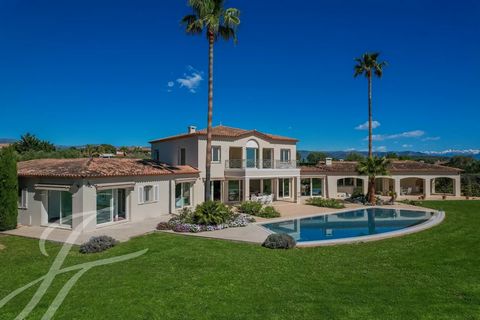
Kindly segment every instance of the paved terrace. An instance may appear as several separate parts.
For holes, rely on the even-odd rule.
[[[2,232],[3,234],[19,236],[38,239],[43,238],[56,242],[79,244],[83,243],[94,236],[107,235],[123,242],[135,237],[154,232],[156,231],[156,226],[159,222],[168,220],[171,215],[166,215],[161,217],[149,219],[139,222],[129,222],[121,223],[106,227],[100,228],[90,232],[76,233],[72,231],[64,229],[33,226],[20,226],[18,229]],[[281,213],[281,217],[272,219],[256,217],[256,222],[245,227],[231,228],[216,231],[196,233],[181,233],[180,235],[192,236],[256,243],[262,243],[270,233],[258,225],[259,224],[267,221],[272,222],[289,218],[296,218],[315,215],[334,213],[345,209],[338,209],[324,208],[300,204],[285,202],[276,202],[272,205]],[[392,208],[416,209],[417,207],[401,204],[395,204],[397,205],[385,207]],[[356,204],[350,204],[346,203],[346,209],[366,208],[365,206]],[[179,234],[172,231],[162,231],[174,234]],[[46,231],[50,233],[45,237]]]

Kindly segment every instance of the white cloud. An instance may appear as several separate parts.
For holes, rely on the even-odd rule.
[[[167,86],[170,87],[170,88],[174,86],[174,82],[172,81],[168,81]]]
[[[436,136],[437,137],[426,137],[421,140],[423,141],[436,141],[440,140],[440,137]]]
[[[380,152],[386,152],[387,150],[386,146],[379,146],[375,148],[375,151]]]
[[[180,87],[186,87],[191,93],[195,93],[200,84],[203,79],[202,75],[195,71],[193,73],[189,74],[184,74],[184,78],[179,78],[175,81],[180,84]]]
[[[403,144],[402,147],[405,148],[410,148],[414,145],[408,144]]]
[[[369,124],[367,120],[366,122],[355,127],[356,130],[368,130],[369,126]],[[372,121],[372,129],[378,128],[381,125],[380,122],[376,121]]]
[[[404,138],[417,138],[422,136],[426,133],[425,132],[421,130],[412,130],[414,131],[409,131],[396,134],[384,135],[381,134],[377,135],[372,135],[372,140],[377,141],[381,141],[393,139]],[[368,137],[366,137],[365,140],[368,140]]]

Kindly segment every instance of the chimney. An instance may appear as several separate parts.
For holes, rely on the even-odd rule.
[[[197,132],[196,131],[196,126],[191,125],[189,126],[188,127],[188,132],[189,134]]]
[[[332,164],[332,158],[328,157],[329,158],[325,158],[325,163],[327,166],[331,166]]]

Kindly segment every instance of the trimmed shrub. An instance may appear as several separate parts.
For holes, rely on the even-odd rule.
[[[17,225],[18,207],[18,184],[16,160],[13,147],[8,147],[0,149],[0,231],[15,229]]]
[[[321,207],[333,208],[338,209],[345,208],[345,207],[343,203],[335,199],[314,198],[309,198],[311,199],[307,199],[306,204]]]
[[[90,238],[90,240],[84,243],[80,246],[79,252],[84,254],[91,253],[95,253],[104,251],[110,248],[115,246],[118,242],[118,241],[111,237],[103,235],[104,236],[99,236]]]
[[[280,217],[280,213],[272,206],[267,206],[263,208],[262,208],[258,214],[257,215],[257,216],[267,218],[271,218]]]
[[[156,229],[159,230],[170,230],[172,229],[172,225],[168,222],[160,222],[159,224],[158,222]]]
[[[295,247],[296,246],[296,242],[294,238],[287,234],[281,233],[279,234],[270,234],[263,243],[262,246],[267,248],[274,249],[290,249]]]
[[[221,202],[209,200],[197,206],[193,214],[193,221],[195,224],[212,225],[216,225],[224,223],[231,219],[233,214],[230,208]]]
[[[243,213],[251,215],[257,215],[261,212],[262,208],[263,207],[261,203],[256,201],[244,201],[239,205],[238,210]]]

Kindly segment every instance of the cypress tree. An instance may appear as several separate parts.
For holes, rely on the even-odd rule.
[[[8,147],[0,149],[0,231],[15,229],[17,225],[18,205],[18,184],[16,158],[14,152],[13,147]]]

